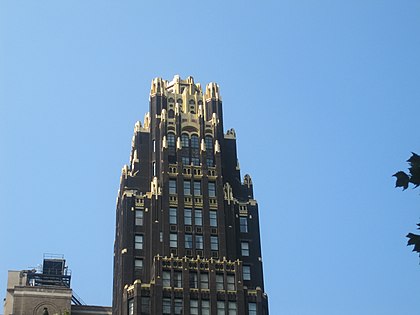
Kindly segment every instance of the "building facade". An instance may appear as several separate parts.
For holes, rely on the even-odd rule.
[[[151,84],[149,111],[145,116],[144,123],[137,122],[135,126],[129,165],[123,166],[116,208],[116,229],[114,255],[113,315],[152,314],[180,314],[187,315],[233,314],[268,315],[268,302],[264,287],[259,225],[258,205],[253,196],[253,185],[250,175],[241,176],[237,156],[235,131],[231,129],[224,133],[222,103],[218,85],[214,83],[207,84],[205,90],[190,77],[185,80],[176,75],[170,82],[157,77]]]
[[[4,302],[3,315],[67,315],[112,315],[111,307],[84,305],[83,301],[77,296],[70,286],[71,278],[71,274],[62,255],[58,255],[46,254],[44,258],[41,268],[28,270],[14,271],[12,270],[8,272],[8,278],[6,296]]]

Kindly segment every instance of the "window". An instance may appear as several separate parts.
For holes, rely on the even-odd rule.
[[[202,210],[200,209],[196,209],[194,213],[194,222],[196,226],[202,226]]]
[[[211,136],[206,136],[205,139],[205,144],[207,152],[212,153],[213,151],[213,140]]]
[[[176,248],[177,246],[177,234],[175,233],[170,233],[170,247],[172,248]]]
[[[249,256],[249,243],[247,242],[241,242],[241,255],[244,256]]]
[[[248,221],[247,217],[242,217],[238,218],[240,219],[240,232],[245,233],[249,232],[248,231]]]
[[[174,287],[180,288],[181,286],[182,288],[182,272],[178,271],[175,271],[174,274]]]
[[[243,280],[251,280],[251,275],[250,266],[248,266],[244,265],[243,268]]]
[[[156,176],[156,162],[153,162],[152,164],[153,172],[153,176]]]
[[[202,251],[203,247],[203,236],[201,235],[196,235],[195,237],[196,245],[195,243],[196,249],[201,249]]]
[[[141,300],[141,315],[150,315],[150,298],[148,297],[142,297]]]
[[[210,226],[213,227],[217,227],[217,212],[215,211],[211,211],[209,212],[210,216]]]
[[[223,301],[217,301],[217,315],[225,315],[225,302]]]
[[[143,224],[144,215],[144,211],[142,210],[136,210],[135,213],[135,224],[138,226],[142,226]]]
[[[185,248],[187,249],[191,249],[193,246],[193,238],[191,234],[185,234]]]
[[[213,182],[209,182],[208,185],[208,191],[209,197],[215,197],[216,195],[216,190],[215,183]]]
[[[162,281],[163,287],[171,287],[171,275],[170,271],[163,271],[162,277]]]
[[[200,276],[200,288],[203,289],[209,289],[209,277],[208,273],[201,273]]]
[[[199,147],[199,139],[197,135],[192,135],[191,138],[191,147],[195,149],[198,149]]]
[[[164,315],[168,314],[170,315],[171,313],[171,299],[169,298],[163,298],[162,305],[162,311]]]
[[[222,274],[216,274],[216,289],[219,290],[224,290],[224,275]]]
[[[175,146],[175,135],[172,133],[168,133],[167,138],[167,142],[168,148],[174,148]]]
[[[249,302],[248,305],[248,315],[257,315],[257,307],[256,303],[252,302]]]
[[[189,275],[189,284],[190,288],[198,288],[198,282],[197,273],[195,272],[191,272]]]
[[[210,301],[206,300],[202,300],[201,302],[202,306],[201,315],[210,315]]]
[[[134,264],[135,271],[142,271],[143,269],[143,259],[137,258],[136,257]]]
[[[134,315],[134,300],[132,299],[131,298],[128,302],[128,315]]]
[[[187,134],[182,134],[181,137],[181,143],[183,148],[188,148],[189,146],[189,138]]]
[[[188,208],[185,208],[184,211],[184,224],[187,225],[192,225],[192,209]]]
[[[197,157],[192,157],[191,160],[191,164],[197,166],[201,165],[200,164],[200,159]]]
[[[175,114],[174,116],[174,110],[170,109],[168,112],[168,118],[174,118]]]
[[[227,282],[227,290],[234,291],[235,289],[235,279],[234,275],[228,275],[226,276]]]
[[[172,194],[176,194],[177,191],[176,186],[176,180],[174,179],[170,179],[169,182],[169,193]]]
[[[175,298],[174,301],[174,314],[179,315],[177,314],[182,314],[183,304],[183,300],[181,299]]]
[[[184,180],[184,195],[191,195],[191,182],[189,181]]]
[[[194,195],[196,196],[201,195],[201,182],[197,181],[194,181]]]
[[[177,208],[170,208],[169,213],[169,223],[172,224],[177,224]]]
[[[207,157],[206,162],[207,166],[209,167],[213,167],[214,165],[214,161],[212,157]]]
[[[236,302],[232,302],[230,300],[228,303],[228,315],[237,315],[237,306]]]
[[[185,165],[190,165],[190,161],[189,157],[182,156],[184,157],[180,158],[182,159],[182,164]]]
[[[217,251],[218,249],[218,236],[211,236],[210,240],[211,246],[211,250]]]
[[[190,300],[190,314],[193,315],[197,315],[199,314],[198,310],[199,312],[198,304],[198,300]]]
[[[135,235],[135,249],[143,249],[143,235]]]

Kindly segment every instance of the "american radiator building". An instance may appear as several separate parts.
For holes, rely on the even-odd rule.
[[[151,84],[149,111],[145,116],[144,122],[135,124],[129,165],[123,167],[117,201],[114,258],[113,315],[149,314],[222,315],[268,315],[267,295],[264,291],[263,271],[260,238],[258,206],[253,194],[253,184],[250,175],[241,176],[237,156],[235,131],[231,129],[224,133],[222,103],[218,85],[214,83],[207,84],[205,90],[189,76],[185,81],[176,75],[170,82],[157,77]]]

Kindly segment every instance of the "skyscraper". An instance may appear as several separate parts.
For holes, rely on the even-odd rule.
[[[222,102],[217,83],[208,84],[203,93],[201,85],[194,83],[192,76],[183,81],[178,75],[170,82],[157,77],[152,81],[150,95],[150,107],[142,125],[139,121],[135,125],[129,165],[123,166],[116,208],[116,229],[114,255],[113,315],[151,314],[182,314],[186,315],[235,314],[268,315],[268,303],[264,288],[260,240],[258,206],[253,196],[253,185],[250,175],[241,178],[236,149],[236,135],[233,128],[224,133],[223,123]]]

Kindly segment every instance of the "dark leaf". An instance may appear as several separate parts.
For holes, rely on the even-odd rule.
[[[413,251],[420,253],[420,235],[415,234],[411,233],[410,233],[405,237],[409,238],[408,243],[407,241],[407,246],[412,245],[414,245]]]
[[[404,172],[402,171],[400,171],[392,175],[393,176],[397,178],[395,187],[403,187],[403,190],[407,189],[409,184],[410,179],[408,175]]]
[[[406,161],[408,162],[412,165],[410,166],[415,166],[420,167],[420,156],[413,152],[412,151],[412,156]]]

